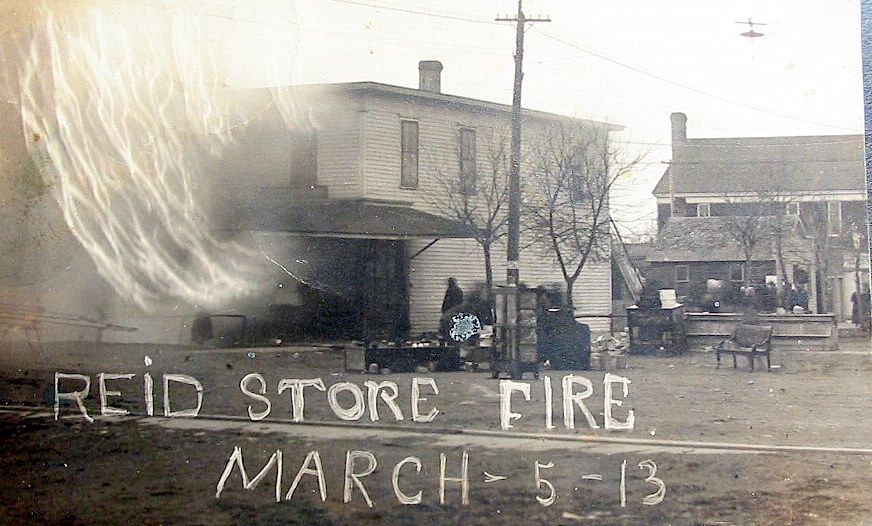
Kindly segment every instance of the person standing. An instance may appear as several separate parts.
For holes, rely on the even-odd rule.
[[[872,332],[872,297],[870,297],[870,289],[868,285],[864,285],[857,301],[859,313],[860,323],[863,331],[868,334]]]
[[[809,313],[809,295],[807,289],[808,285],[804,285],[798,288],[798,305],[802,307],[805,313]]]
[[[464,299],[462,289],[457,284],[455,278],[451,277],[448,280],[448,287],[445,293],[441,309],[442,314],[463,303]]]
[[[462,289],[457,284],[455,278],[448,278],[448,286],[444,296],[441,308],[440,327],[440,332],[444,340],[450,341],[449,330],[450,332],[451,317],[457,313],[459,306],[463,304],[464,298]]]

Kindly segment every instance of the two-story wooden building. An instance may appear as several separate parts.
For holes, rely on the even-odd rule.
[[[709,138],[688,138],[686,130],[687,117],[682,113],[673,113],[672,118],[672,160],[653,192],[658,202],[658,231],[668,230],[670,239],[675,238],[676,224],[667,228],[671,218],[734,216],[760,214],[762,201],[768,201],[767,213],[800,217],[811,258],[806,265],[786,265],[785,281],[792,282],[807,278],[813,289],[809,294],[818,300],[811,308],[817,311],[834,312],[842,319],[850,318],[851,308],[850,297],[855,290],[858,277],[861,285],[869,283],[869,266],[867,232],[867,204],[862,135]],[[659,264],[676,258],[684,248],[661,242],[658,251]],[[756,259],[773,262],[774,255],[770,251]],[[708,231],[713,230],[697,223],[693,226]],[[682,279],[686,276],[682,267],[680,271]],[[770,238],[764,245],[772,247]]]
[[[441,63],[427,60],[419,64],[420,86],[412,88],[369,82],[360,82],[227,91],[213,119],[224,142],[199,157],[197,145],[175,144],[200,176],[186,203],[174,203],[173,213],[196,214],[201,224],[229,247],[221,257],[203,257],[204,265],[222,265],[221,275],[233,279],[233,294],[216,294],[222,301],[199,305],[172,291],[154,290],[154,300],[145,309],[107,283],[87,253],[65,225],[50,195],[40,196],[29,212],[52,221],[54,236],[17,267],[38,269],[40,279],[5,281],[0,287],[8,299],[34,309],[136,328],[135,332],[106,331],[104,341],[166,343],[189,343],[195,318],[204,314],[225,315],[228,327],[213,326],[214,333],[237,331],[242,315],[264,335],[329,339],[406,337],[438,329],[447,278],[454,277],[469,296],[486,279],[482,251],[469,232],[445,215],[446,180],[464,178],[470,191],[479,179],[486,182],[495,148],[510,143],[512,106],[441,93]],[[593,331],[608,330],[611,307],[611,271],[608,261],[589,262],[574,287],[574,307]],[[519,278],[527,286],[563,287],[562,273],[548,250],[531,245],[523,232]],[[617,126],[531,110],[523,110],[523,151],[528,153],[547,128],[561,123],[595,131],[603,138]],[[92,328],[41,327],[42,340],[94,339]],[[505,275],[505,246],[498,241],[492,249],[494,278],[498,284]],[[184,267],[184,246],[165,256]],[[33,221],[20,235],[36,235]],[[199,283],[208,287],[208,275]]]
[[[454,277],[467,294],[485,282],[482,249],[458,224],[444,217],[446,178],[487,179],[493,151],[508,143],[511,132],[511,106],[441,93],[441,63],[426,60],[419,64],[420,85],[417,89],[371,82],[294,86],[281,91],[279,97],[292,103],[292,118],[261,117],[240,128],[237,153],[219,168],[225,178],[221,184],[235,203],[234,212],[225,218],[223,229],[255,232],[294,278],[281,283],[286,304],[273,304],[272,310],[313,310],[305,304],[321,295],[342,298],[353,312],[341,322],[345,327],[360,328],[369,336],[413,334],[437,330],[447,278]],[[595,330],[608,330],[611,307],[611,271],[608,261],[588,263],[573,294],[576,311]],[[525,247],[521,255],[521,281],[529,286],[563,286],[560,270],[545,248]],[[525,109],[523,113],[523,151],[527,151],[547,127],[563,122],[598,130],[604,136],[618,126]],[[248,104],[267,108],[277,94],[273,88],[243,93]],[[498,283],[505,274],[505,246],[499,243],[493,247],[494,276]],[[357,328],[344,336],[359,335]]]

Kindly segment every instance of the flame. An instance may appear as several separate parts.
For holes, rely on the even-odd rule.
[[[66,224],[90,256],[101,276],[122,296],[148,311],[173,299],[204,307],[217,307],[255,292],[255,284],[264,271],[262,254],[243,239],[231,241],[215,235],[206,204],[210,176],[202,170],[203,159],[218,156],[234,141],[233,104],[224,83],[228,70],[221,62],[222,47],[212,19],[240,20],[234,5],[223,3],[224,11],[214,11],[222,2],[152,2],[147,4],[123,0],[86,3],[44,3],[35,10],[33,30],[18,49],[17,85],[25,141],[57,201]],[[294,35],[293,11],[286,2],[244,2],[245,12],[258,13],[255,19],[242,19],[241,26],[249,31],[262,31],[263,25],[286,20],[284,32]],[[294,104],[275,89],[274,108],[289,120],[296,117]]]

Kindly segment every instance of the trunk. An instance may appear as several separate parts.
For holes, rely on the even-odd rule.
[[[565,303],[566,307],[574,311],[573,290],[575,279],[570,279],[566,281],[566,296]]]
[[[751,286],[751,260],[749,256],[744,263],[743,280],[743,284],[746,289]]]
[[[489,296],[493,286],[493,273],[492,266],[491,249],[489,243],[483,243],[481,244],[485,262],[485,273],[486,287]]]
[[[783,255],[783,249],[780,237],[776,237],[776,250],[775,254],[776,260],[776,280],[777,306],[783,307],[786,300],[785,295],[786,290],[785,283],[787,274],[786,270],[786,266]]]
[[[481,243],[485,262],[485,285],[486,289],[485,293],[485,297],[488,307],[488,311],[491,317],[490,322],[492,323],[496,320],[494,308],[495,308],[493,297],[493,275],[492,264],[491,247],[490,243]]]
[[[854,303],[854,308],[858,308],[862,304],[861,299],[862,290],[862,286],[860,274],[861,258],[861,253],[855,251],[854,258],[854,277],[855,291],[857,303]],[[853,312],[852,314],[852,322],[853,320]],[[861,317],[863,314],[861,311]]]

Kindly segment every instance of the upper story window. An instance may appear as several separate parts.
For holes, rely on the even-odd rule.
[[[400,185],[404,188],[418,188],[418,183],[419,166],[418,159],[419,155],[418,130],[418,122],[410,120],[401,120],[401,178]]]
[[[302,130],[294,134],[292,145],[290,174],[292,187],[315,186],[317,179],[317,170],[318,140],[316,131],[312,129]]]
[[[689,282],[689,265],[676,265],[674,268],[674,281],[677,283],[685,283]]]
[[[697,217],[710,217],[711,213],[710,204],[708,203],[701,203],[696,205]]]
[[[787,215],[794,216],[799,216],[799,203],[795,202],[788,202],[790,203],[786,203],[786,211]]]
[[[462,188],[469,193],[474,193],[476,188],[476,130],[469,128],[461,128],[459,140],[460,176]]]
[[[831,235],[839,235],[842,230],[842,219],[841,202],[837,201],[827,201],[827,221],[828,233]]]

